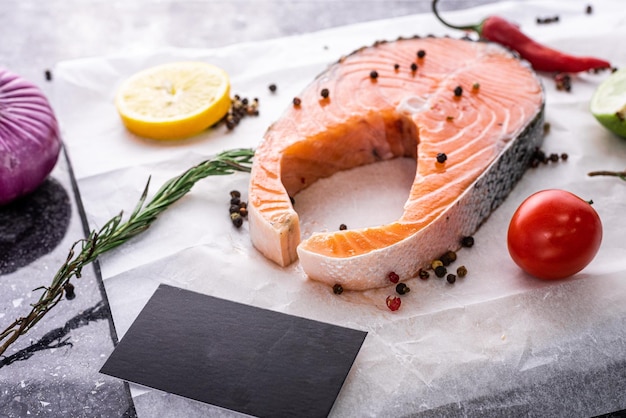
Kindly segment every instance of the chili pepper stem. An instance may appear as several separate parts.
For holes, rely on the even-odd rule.
[[[479,36],[482,35],[484,21],[477,24],[471,25],[454,25],[444,20],[440,15],[437,9],[438,0],[433,0],[431,4],[432,10],[435,16],[441,23],[450,28],[455,29],[466,31],[472,31],[476,32]]]

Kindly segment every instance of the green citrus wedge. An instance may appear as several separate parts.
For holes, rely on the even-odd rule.
[[[590,108],[592,114],[602,125],[617,135],[626,138],[626,67],[615,72],[600,84],[591,99]]]

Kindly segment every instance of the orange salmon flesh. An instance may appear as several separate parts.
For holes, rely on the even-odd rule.
[[[332,65],[301,92],[299,105],[290,105],[281,117],[269,127],[255,154],[248,197],[249,229],[253,244],[264,256],[284,267],[298,260],[309,278],[348,289],[362,290],[390,285],[387,274],[393,270],[403,279],[412,277],[446,251],[459,249],[462,236],[471,235],[508,194],[527,166],[533,151],[542,141],[544,94],[541,83],[530,67],[496,44],[448,38],[416,37],[361,48]],[[415,178],[402,215],[397,221],[375,227],[318,233],[301,242],[299,218],[289,199],[319,179],[350,168],[399,157],[413,157],[417,163]]]

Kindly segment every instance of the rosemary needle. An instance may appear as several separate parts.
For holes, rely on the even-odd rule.
[[[42,286],[33,290],[45,290],[38,301],[32,305],[32,309],[28,315],[17,319],[4,330],[0,332],[0,356],[22,335],[26,334],[41,319],[63,298],[63,294],[72,277],[80,278],[82,268],[93,261],[100,255],[120,246],[149,228],[160,214],[190,191],[196,182],[208,176],[227,175],[236,172],[250,172],[254,150],[241,148],[225,151],[189,169],[180,175],[165,182],[146,205],[150,179],[149,179],[137,204],[127,220],[123,222],[123,212],[109,220],[100,230],[91,232],[87,238],[75,242],[70,249],[67,259],[57,272],[49,286]]]

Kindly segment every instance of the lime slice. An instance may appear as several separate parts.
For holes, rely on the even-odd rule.
[[[619,136],[626,138],[626,67],[613,73],[604,81],[599,86],[592,97],[590,105],[591,112],[598,121],[608,129]]]
[[[140,136],[156,139],[182,139],[199,133],[217,122],[228,112],[231,102],[229,77],[225,71],[210,64],[199,62],[174,62],[146,69],[132,76],[121,84],[117,92],[115,104],[122,120],[127,129]]]

